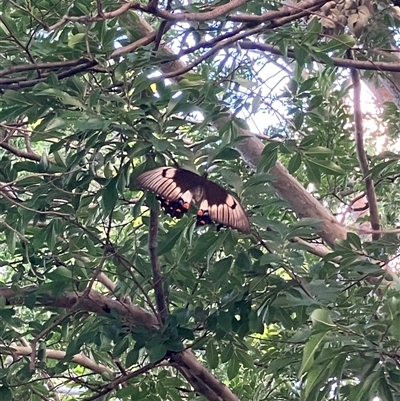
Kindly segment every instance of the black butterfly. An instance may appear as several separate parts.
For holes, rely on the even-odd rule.
[[[137,177],[136,182],[139,187],[154,192],[160,201],[164,210],[173,217],[180,218],[188,211],[192,200],[199,206],[197,214],[197,224],[200,225],[212,224],[214,222],[219,223],[219,225],[233,228],[244,233],[251,233],[250,224],[247,216],[243,208],[239,202],[222,187],[204,177],[184,169],[168,167],[159,167],[143,173]]]

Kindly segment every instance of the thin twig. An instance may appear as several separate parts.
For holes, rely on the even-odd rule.
[[[26,9],[22,7],[18,4],[12,0],[6,0],[16,8],[20,9],[20,10],[25,12],[34,20],[44,29],[47,29],[47,25],[43,23],[44,22],[40,20],[28,9]]]
[[[93,60],[89,60],[66,71],[62,71],[55,74],[59,80],[72,76],[81,72],[84,72],[97,65],[97,61]],[[14,90],[31,87],[41,82],[43,82],[47,79],[47,75],[43,74],[44,75],[40,78],[29,80],[24,81],[19,83],[11,84],[4,84],[0,85],[0,89],[7,89]]]
[[[212,48],[208,51],[199,57],[191,63],[188,64],[182,68],[176,70],[162,75],[163,78],[173,78],[182,75],[187,72],[191,70],[202,62],[210,57],[218,51],[227,46],[241,39],[246,37],[260,32],[266,28],[263,26],[259,26],[239,33],[229,38],[218,43]]]
[[[159,259],[157,254],[158,236],[158,211],[150,210],[150,220],[149,235],[148,239],[149,247],[150,258],[151,262],[153,279],[153,285],[155,294],[157,309],[161,320],[163,324],[167,315],[167,309],[163,285],[163,277],[161,271]]]
[[[127,2],[117,9],[111,12],[103,13],[99,15],[91,17],[92,16],[70,16],[64,15],[58,22],[47,28],[48,31],[52,31],[58,29],[64,25],[69,22],[78,22],[87,23],[103,21],[103,20],[115,18],[131,9],[140,9],[144,8],[141,4]]]
[[[330,57],[330,59],[335,66],[346,68],[353,68],[363,70],[379,71],[396,72],[400,72],[400,63],[386,62],[378,62],[371,60],[364,61],[351,59],[344,59],[336,57]],[[243,49],[258,50],[290,58],[295,59],[295,54],[293,50],[288,49],[285,54],[276,46],[268,44],[258,42],[254,42],[249,40],[245,40],[237,43]],[[312,60],[318,63],[325,64],[316,58],[312,58]],[[363,55],[360,53],[361,57]]]
[[[38,334],[35,337],[30,343],[31,349],[32,349],[30,357],[30,361],[29,368],[31,372],[35,372],[36,362],[37,350],[36,346],[38,341],[45,336],[56,327],[76,312],[79,301],[79,297],[75,304],[69,312],[57,318],[53,323],[48,326]]]
[[[150,34],[141,38],[130,44],[126,46],[117,49],[110,55],[110,59],[121,56],[121,55],[133,52],[134,51],[138,48],[142,46],[145,46],[149,44],[154,41],[157,35],[157,34],[156,30]]]
[[[264,13],[260,15],[240,13],[240,14],[229,16],[227,19],[230,21],[246,23],[261,23],[288,16],[298,13],[300,11],[312,11],[309,9],[317,8],[321,7],[323,4],[328,3],[329,0],[308,0],[300,3],[288,2],[281,9],[274,11],[269,11]]]
[[[26,53],[31,63],[34,63],[35,61],[30,52],[27,45],[26,47],[18,38],[14,33],[6,20],[0,15],[0,20],[9,32],[9,34],[14,40]]]
[[[11,231],[18,236],[18,238],[27,244],[31,243],[30,242],[24,235],[19,232],[14,228],[12,227],[6,222],[2,219],[0,219],[0,226],[4,226],[5,227]]]
[[[380,223],[377,200],[373,181],[369,174],[369,168],[368,161],[364,146],[364,138],[363,117],[361,107],[361,84],[358,71],[352,67],[350,71],[353,84],[354,100],[355,139],[356,149],[361,171],[364,175],[366,190],[366,196],[369,204],[371,225],[373,230],[380,230]],[[381,237],[379,233],[375,232],[372,236],[372,240],[377,240]],[[353,59],[353,55],[351,51],[348,51],[349,58]]]
[[[164,358],[163,358],[155,362],[150,363],[126,375],[123,375],[111,381],[100,391],[96,392],[96,394],[92,396],[83,399],[83,401],[92,401],[101,399],[103,395],[107,394],[116,388],[121,384],[124,383],[133,378],[139,376],[156,367],[160,364]]]
[[[21,72],[36,70],[51,70],[63,68],[72,67],[82,64],[86,63],[91,60],[85,58],[81,58],[81,59],[58,62],[37,63],[18,65],[11,66],[4,69],[0,71],[0,77],[6,76],[10,74]]]

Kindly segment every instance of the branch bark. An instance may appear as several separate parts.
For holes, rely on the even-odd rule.
[[[89,293],[87,297],[82,297],[83,293],[70,291],[62,293],[59,297],[54,296],[51,292],[43,292],[34,286],[29,287],[17,288],[0,288],[0,297],[4,297],[7,305],[14,305],[19,306],[24,305],[25,298],[32,293],[36,293],[36,305],[49,307],[69,309],[73,308],[79,300],[79,306],[80,310],[96,313],[103,315],[108,315],[113,309],[126,318],[127,323],[129,323],[133,326],[140,326],[152,330],[159,328],[157,318],[140,307],[113,300],[93,290]]]
[[[100,374],[106,373],[111,378],[115,375],[114,371],[101,364],[97,364],[92,360],[82,353],[78,353],[72,357],[72,362]],[[6,354],[11,353],[15,357],[24,356],[28,356],[32,354],[32,348],[28,346],[19,346],[12,344],[6,348],[3,345],[0,349],[0,354]],[[62,360],[66,357],[66,352],[52,349],[46,349],[46,357],[50,359],[58,360]]]
[[[239,401],[239,398],[224,384],[220,381],[206,369],[202,365],[196,358],[193,354],[191,350],[186,350],[186,351],[176,354],[171,357],[171,361],[175,362],[180,366],[184,368],[189,373],[187,377],[189,381],[192,375],[194,379],[199,380],[205,384],[216,394],[224,401]]]

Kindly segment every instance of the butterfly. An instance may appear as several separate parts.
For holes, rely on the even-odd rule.
[[[180,219],[188,211],[192,201],[198,205],[197,220],[197,225],[203,225],[217,223],[221,226],[230,227],[247,234],[251,231],[249,221],[245,211],[239,201],[222,187],[204,177],[185,169],[169,167],[159,167],[140,174],[136,179],[136,184],[141,188],[155,193],[160,201],[161,205],[165,212],[173,217]]]

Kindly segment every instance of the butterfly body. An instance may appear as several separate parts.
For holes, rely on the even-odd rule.
[[[137,177],[136,182],[140,188],[154,192],[160,201],[164,210],[173,217],[180,218],[187,212],[192,201],[199,206],[197,216],[197,224],[202,225],[211,224],[215,222],[222,226],[227,226],[238,230],[245,233],[250,233],[250,225],[246,214],[240,203],[221,186],[211,181],[188,170],[169,167],[160,167],[147,171]]]

